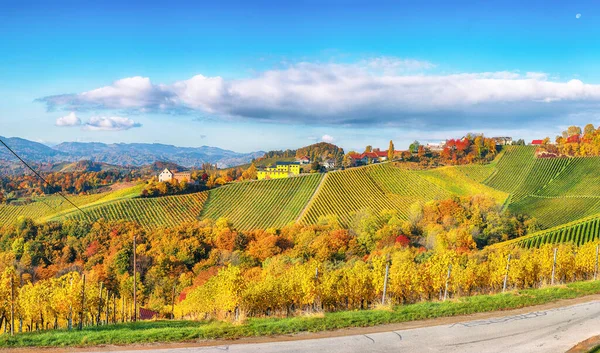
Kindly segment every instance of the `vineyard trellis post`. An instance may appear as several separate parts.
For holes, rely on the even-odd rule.
[[[133,238],[133,322],[137,322],[137,283],[136,262],[136,236],[134,233]]]
[[[84,273],[82,276],[82,284],[81,307],[79,325],[79,330],[82,330],[83,328],[83,321],[85,305],[85,289],[86,277]]]
[[[595,265],[594,276],[594,280],[597,280],[598,271],[599,259],[599,255],[600,245],[599,243],[596,247],[596,256]]]
[[[108,325],[109,323],[109,318],[110,300],[110,293],[107,287],[106,290],[106,301],[105,305],[106,309],[106,317],[105,324]]]
[[[175,318],[174,312],[175,300],[176,288],[176,284],[173,285],[172,298],[172,307],[171,314],[172,318],[170,319],[174,320]]]
[[[72,300],[70,300],[69,311],[69,315],[68,322],[67,327],[68,325],[68,331],[70,331],[72,330],[73,322],[73,305]],[[73,285],[73,276],[71,276],[70,279],[70,293],[72,293]]]
[[[554,248],[553,263],[552,270],[551,281],[551,285],[554,285],[555,277],[556,262],[557,258],[557,248]]]
[[[11,321],[10,332],[11,336],[14,336],[14,316],[15,312],[14,307],[15,298],[14,281],[14,275],[11,274]]]
[[[101,308],[102,298],[103,288],[103,284],[104,283],[100,282],[99,291],[99,295],[98,310],[98,314],[96,320],[96,326],[100,325],[101,323],[100,316],[101,318]]]
[[[445,288],[444,293],[443,300],[444,302],[447,298],[448,291],[448,287],[450,276],[451,276],[452,264],[450,264],[448,269],[447,276],[445,284]]]
[[[506,290],[508,277],[510,266],[511,254],[509,254],[507,260],[506,270],[504,278],[503,287],[502,293],[503,291],[503,294]]]
[[[116,312],[117,298],[116,293],[117,292],[113,293],[113,324],[116,324],[117,320],[116,319]]]
[[[382,305],[385,305],[385,301],[387,292],[387,288],[389,273],[390,262],[389,255],[388,256],[386,263],[385,275],[384,280],[384,284],[382,298]]]

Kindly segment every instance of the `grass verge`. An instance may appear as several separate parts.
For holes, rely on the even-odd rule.
[[[0,348],[17,347],[54,347],[102,345],[107,344],[120,345],[137,343],[170,342],[210,339],[233,339],[245,337],[278,335],[302,332],[313,332],[353,327],[362,327],[484,312],[512,309],[547,303],[562,299],[568,299],[600,293],[600,281],[589,281],[545,288],[513,291],[505,294],[483,295],[461,298],[444,302],[424,302],[415,304],[396,306],[391,310],[368,310],[327,313],[322,316],[311,316],[287,318],[250,318],[243,324],[234,324],[216,321],[201,322],[193,321],[156,321],[121,324],[86,328],[81,331],[73,331],[59,330],[18,334],[13,337],[6,335],[0,335]]]

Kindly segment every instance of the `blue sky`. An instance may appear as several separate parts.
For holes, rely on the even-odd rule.
[[[359,149],[368,143],[385,148],[390,138],[402,146],[415,139],[435,141],[472,131],[527,138],[554,136],[568,124],[600,123],[600,74],[596,67],[600,54],[600,15],[599,6],[590,1],[465,2],[430,1],[390,2],[360,1],[255,1],[167,2],[1,1],[0,6],[0,122],[0,136],[17,136],[39,141],[157,142],[187,146],[209,145],[240,151],[295,148],[320,140],[332,141],[347,149]]]

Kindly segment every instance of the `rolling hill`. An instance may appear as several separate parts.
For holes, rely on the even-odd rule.
[[[107,193],[84,196],[72,196],[73,200],[93,219],[124,220],[136,221],[145,227],[168,226],[197,219],[227,218],[240,230],[260,228],[280,227],[295,221],[305,224],[315,224],[321,216],[335,215],[343,225],[349,225],[357,212],[367,211],[377,214],[385,210],[396,210],[404,220],[408,217],[412,205],[450,197],[483,194],[491,196],[509,212],[535,217],[544,229],[555,229],[600,214],[600,157],[548,159],[535,159],[533,147],[509,146],[492,163],[485,165],[469,165],[422,170],[410,170],[391,163],[384,163],[321,174],[313,174],[286,179],[255,181],[234,183],[202,193],[146,199],[138,198],[142,184]],[[56,196],[37,198],[33,203],[20,206],[0,205],[0,224],[12,223],[20,216],[41,220],[81,219],[85,216]],[[582,240],[595,228],[582,228]]]

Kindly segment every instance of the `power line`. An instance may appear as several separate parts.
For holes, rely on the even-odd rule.
[[[0,138],[0,142],[3,145],[18,159],[30,170],[41,180],[47,185],[52,188],[52,185],[47,181],[35,170],[28,164],[14,151],[1,139]],[[90,220],[90,219],[89,215],[80,208],[69,199],[62,193],[62,192],[58,191],[57,192],[60,196],[74,207],[81,212]]]

